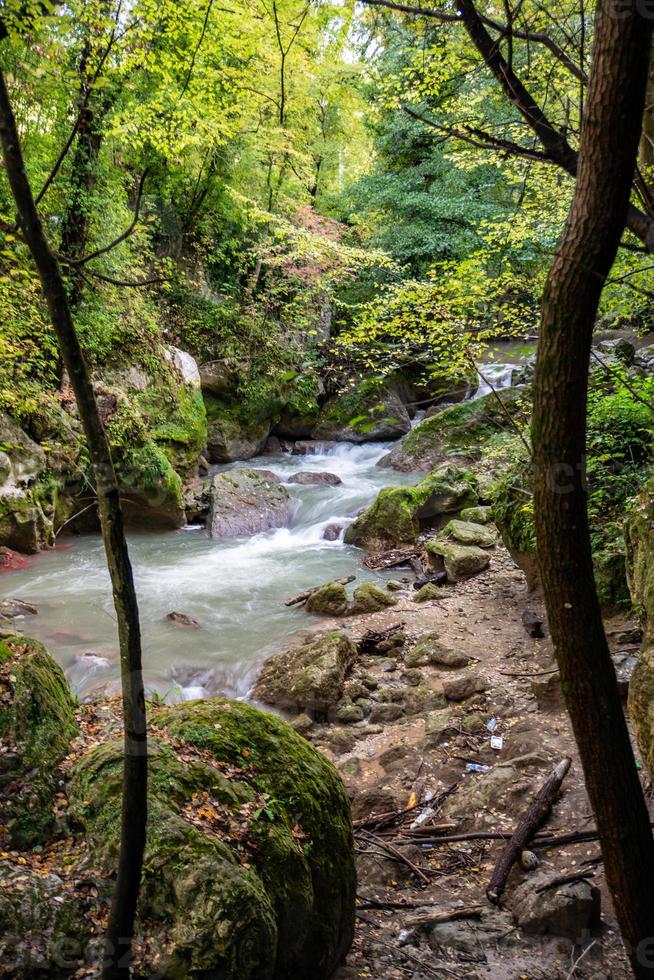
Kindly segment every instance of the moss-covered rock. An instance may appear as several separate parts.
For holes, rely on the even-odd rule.
[[[463,508],[475,504],[478,498],[476,478],[468,471],[442,465],[413,487],[389,487],[381,490],[372,506],[359,517],[345,530],[345,542],[372,549],[382,549],[415,543],[421,531],[438,526],[446,515],[457,513]]]
[[[284,708],[314,711],[323,714],[342,697],[345,678],[357,658],[357,647],[344,632],[331,631],[309,639],[299,646],[273,655],[264,664],[254,688],[254,697],[265,703]]]
[[[52,544],[54,539],[54,521],[59,485],[49,472],[45,452],[5,413],[0,411],[0,545],[26,553],[36,553],[44,544]]]
[[[475,545],[484,548],[491,548],[497,543],[497,539],[496,535],[492,529],[486,526],[469,520],[459,519],[452,519],[445,527],[442,532],[444,537],[449,537],[462,544],[469,545]]]
[[[0,820],[9,829],[14,847],[27,848],[43,841],[52,823],[52,805],[57,786],[56,766],[67,753],[70,741],[76,732],[73,701],[63,673],[44,647],[36,641],[22,636],[5,635],[0,641],[0,689],[2,693],[0,712],[0,738],[6,751],[0,755],[0,784],[2,788],[0,807]]]
[[[316,615],[329,616],[344,616],[348,610],[349,604],[348,596],[344,585],[337,582],[331,582],[323,585],[316,589],[309,597],[305,605],[305,610]]]
[[[207,491],[209,502],[209,515],[207,525],[210,535],[215,538],[230,538],[256,534],[288,523],[291,513],[291,503],[288,491],[264,471],[238,468],[218,474],[210,481]]]
[[[410,419],[405,406],[394,388],[365,382],[356,389],[344,392],[327,401],[321,410],[319,419],[311,434],[313,439],[324,440],[349,441],[357,443],[397,439],[409,432],[411,427]]]
[[[528,460],[522,459],[514,463],[494,488],[493,501],[493,518],[506,548],[517,565],[524,573],[529,591],[537,590],[541,586],[537,560],[532,491],[532,480],[531,467]]]
[[[485,448],[510,427],[507,415],[518,420],[527,412],[528,395],[523,388],[503,390],[472,401],[468,401],[442,410],[424,420],[415,427],[401,444],[380,460],[379,465],[407,472],[427,472],[447,460],[466,463],[478,459]]]
[[[433,539],[425,543],[425,548],[431,561],[435,568],[440,569],[444,567],[449,580],[455,582],[479,573],[487,568],[490,563],[490,556],[487,551],[475,546],[463,545],[448,539]]]
[[[84,919],[79,895],[74,895],[58,875],[3,860],[0,864],[0,966],[11,969],[11,976],[26,979],[47,976],[58,978],[69,977],[88,949],[89,925]]]
[[[373,583],[368,582],[360,585],[354,590],[353,597],[353,601],[349,609],[350,615],[355,615],[369,613],[373,613],[397,604],[398,599],[394,597]]]
[[[431,582],[424,585],[413,594],[412,601],[419,603],[434,601],[443,598],[443,590]]]
[[[149,787],[150,813],[140,911],[150,934],[159,921],[162,931],[157,972],[164,977],[210,976],[230,980],[302,980],[309,976],[327,980],[347,950],[353,937],[355,885],[351,820],[344,787],[334,768],[285,723],[246,704],[211,698],[156,711],[156,725],[175,739],[175,752],[164,739],[152,741]],[[71,814],[83,825],[93,859],[108,869],[114,866],[118,843],[121,767],[120,745],[101,745],[76,764],[70,786]]]
[[[643,625],[643,646],[629,684],[628,699],[629,711],[641,753],[650,773],[654,775],[654,482],[650,481],[644,488],[636,505],[627,516],[625,523],[626,569],[631,597]]]
[[[207,443],[207,457],[211,463],[226,463],[241,460],[247,460],[261,453],[271,430],[271,418],[264,416],[248,415],[241,406],[231,406],[220,400],[205,394],[208,430]]]
[[[487,524],[491,522],[493,518],[493,510],[491,505],[479,505],[478,506],[467,508],[461,511],[460,520],[469,521],[479,524]]]

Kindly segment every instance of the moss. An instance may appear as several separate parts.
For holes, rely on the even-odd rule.
[[[391,487],[382,489],[373,505],[347,528],[345,534],[345,542],[369,548],[388,548],[415,543],[421,530],[438,525],[444,515],[454,513],[477,502],[477,481],[470,472],[443,465],[413,487]]]
[[[519,424],[527,419],[528,393],[523,389],[507,389],[496,394],[492,393],[484,397],[446,408],[429,417],[413,428],[401,445],[392,451],[384,460],[384,464],[404,471],[431,469],[438,464],[449,459],[474,460],[480,457],[484,448],[491,444],[510,427],[507,415]]]
[[[281,980],[293,976],[330,977],[349,945],[353,934],[354,876],[351,820],[345,790],[334,768],[286,724],[250,706],[220,698],[154,710],[152,724],[175,739],[175,751],[159,739],[152,739],[149,764],[149,825],[140,913],[151,935],[154,920],[162,920],[162,956],[158,966],[165,977],[218,976],[225,980]],[[81,823],[96,859],[113,868],[118,838],[122,752],[119,743],[99,746],[76,764],[69,791],[71,816]]]
[[[349,439],[356,441],[378,438],[398,438],[410,431],[410,422],[406,409],[396,391],[386,385],[374,381],[362,382],[357,388],[342,392],[329,400],[323,407],[312,437],[319,439]]]
[[[354,590],[353,597],[353,602],[348,612],[352,615],[369,613],[373,613],[398,604],[398,599],[393,597],[373,583],[363,583]]]
[[[344,585],[336,583],[326,583],[311,594],[305,605],[306,611],[319,615],[330,616],[339,616],[344,615],[348,607],[348,597]]]
[[[8,693],[0,713],[0,737],[17,759],[17,765],[7,773],[6,780],[13,788],[3,801],[2,820],[9,828],[14,846],[22,848],[29,847],[44,840],[52,822],[52,804],[57,785],[56,766],[66,753],[76,730],[73,700],[62,671],[41,644],[25,637],[9,636],[0,643],[0,662],[3,668],[3,681]]]

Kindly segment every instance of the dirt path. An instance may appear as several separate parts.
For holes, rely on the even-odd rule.
[[[319,726],[310,739],[335,762],[349,789],[355,821],[370,821],[357,830],[359,901],[356,942],[337,980],[359,977],[389,978],[468,977],[518,978],[621,977],[629,976],[605,885],[598,844],[594,841],[538,850],[539,867],[529,872],[514,869],[500,909],[491,906],[484,893],[502,842],[473,840],[439,845],[434,834],[510,833],[535,792],[558,761],[569,754],[573,764],[546,828],[553,834],[592,830],[594,824],[567,716],[560,697],[550,640],[530,638],[520,618],[526,609],[543,615],[542,603],[526,591],[524,579],[505,551],[497,548],[488,571],[443,591],[443,598],[418,606],[406,592],[397,607],[351,621],[348,628],[355,637],[403,621],[408,644],[399,655],[363,657],[355,673],[378,684],[374,695],[392,705],[401,692],[420,690],[424,706],[408,717],[373,725]],[[433,632],[443,647],[472,658],[465,671],[432,664],[409,668],[411,642]],[[615,648],[632,652],[636,647],[627,622],[618,617],[607,624]],[[472,674],[479,690],[464,699],[443,701],[443,689],[452,690],[452,678]],[[476,915],[449,922],[414,925],[412,918],[450,912],[462,906],[477,906]],[[411,812],[376,830],[372,816],[416,806]],[[586,874],[586,880],[557,884],[558,878]],[[491,748],[489,727],[501,740],[502,749]],[[469,762],[490,768],[481,772],[468,771]],[[596,921],[598,897],[601,901],[601,922]],[[420,829],[412,825],[417,817],[424,821]],[[511,906],[522,916],[518,926]],[[417,829],[424,842],[415,843]]]

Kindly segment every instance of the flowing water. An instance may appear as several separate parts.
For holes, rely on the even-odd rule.
[[[261,662],[295,633],[316,621],[301,608],[285,608],[283,598],[331,579],[356,572],[358,580],[374,579],[374,574],[357,565],[362,553],[338,540],[330,543],[321,536],[329,523],[349,524],[360,508],[371,503],[381,486],[411,482],[407,475],[376,467],[377,462],[390,448],[389,444],[371,443],[360,446],[344,443],[324,455],[260,457],[237,465],[270,469],[283,478],[299,471],[328,471],[342,478],[341,486],[286,486],[295,504],[290,526],[242,539],[214,541],[200,528],[160,533],[131,533],[129,543],[141,611],[146,687],[172,701],[224,692],[237,697],[246,696]],[[36,556],[27,568],[0,576],[0,598],[17,596],[35,603],[40,613],[17,621],[19,627],[43,641],[62,665],[74,690],[82,696],[101,689],[111,693],[118,690],[118,655],[115,619],[100,535],[89,535],[66,540],[62,548]],[[165,621],[171,610],[187,614],[200,623],[199,630]]]

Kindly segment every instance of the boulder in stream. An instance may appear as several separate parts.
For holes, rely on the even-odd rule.
[[[291,475],[286,482],[293,484],[308,486],[314,485],[319,486],[336,486],[342,484],[341,478],[335,474],[327,472],[307,471],[301,471]]]
[[[210,536],[214,538],[229,538],[251,535],[288,524],[291,514],[291,500],[285,488],[265,475],[254,470],[238,468],[215,475],[208,485],[209,511],[207,526]]]
[[[407,410],[397,391],[391,386],[378,386],[365,381],[359,388],[341,393],[328,400],[321,410],[320,417],[312,433],[312,438],[360,443],[372,441],[382,441],[398,439],[410,431],[411,423]]]

